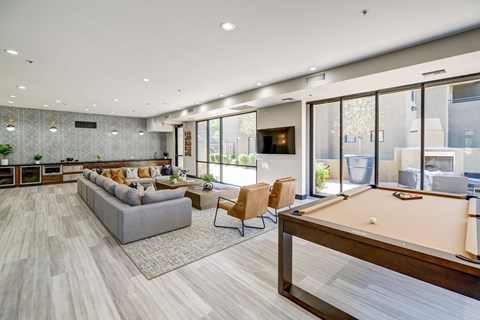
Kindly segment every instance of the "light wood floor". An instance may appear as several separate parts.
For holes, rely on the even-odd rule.
[[[74,184],[0,190],[0,319],[260,319],[316,319],[312,315],[277,294],[276,284],[277,232],[272,231],[149,281],[144,278],[78,195]],[[341,306],[360,319],[479,319],[479,302],[302,241],[294,241],[294,281],[309,291]]]

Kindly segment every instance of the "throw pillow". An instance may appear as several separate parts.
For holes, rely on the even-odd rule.
[[[101,175],[107,178],[111,178],[111,175],[110,170],[106,169],[104,170],[103,170]]]
[[[181,168],[176,166],[172,166],[172,174],[180,174],[180,172]]]
[[[154,184],[152,184],[148,186],[146,190],[145,188],[145,192],[149,192],[154,191],[156,190],[154,186]]]
[[[118,175],[120,178],[125,179],[125,174],[124,176],[122,168],[118,168],[120,169],[110,169],[111,173],[111,175],[112,177],[116,175]]]
[[[138,177],[141,178],[148,178],[152,177],[150,175],[149,168],[147,167],[140,167],[138,170]]]
[[[108,192],[113,195],[115,195],[115,187],[120,184],[110,179],[106,178],[103,184],[104,189]]]
[[[121,185],[119,185],[115,187],[115,196],[120,200],[132,206],[136,206],[141,205],[141,198],[140,193],[135,189],[127,186]]]
[[[150,176],[154,178],[154,177],[161,176],[161,168],[158,166],[151,166],[150,169]]]
[[[117,174],[112,176],[112,180],[120,184],[124,184],[123,183],[125,180]]]
[[[126,168],[126,179],[138,179],[138,168]]]
[[[172,170],[172,166],[170,165],[165,165],[162,167],[161,174],[162,175],[171,175],[173,174]]]
[[[142,195],[143,197],[145,190],[145,189],[141,183],[138,183],[136,188],[139,192],[141,197]]]
[[[179,198],[183,198],[186,191],[186,188],[182,187],[182,188],[173,189],[171,190],[167,190],[149,191],[144,193],[143,200],[143,204],[147,204],[159,202],[166,201]]]

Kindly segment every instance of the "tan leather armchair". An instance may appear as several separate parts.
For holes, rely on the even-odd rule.
[[[245,186],[240,189],[237,201],[235,201],[221,197],[218,198],[217,207],[214,220],[214,226],[217,227],[237,229],[243,237],[245,233],[244,228],[265,229],[265,224],[263,214],[267,212],[268,207],[269,187],[268,183],[259,183],[251,185]],[[217,225],[217,216],[219,208],[225,210],[227,214],[240,220],[241,220],[241,229],[236,227]],[[247,226],[244,221],[255,217],[261,217],[263,225],[263,227]]]
[[[291,177],[282,178],[275,181],[269,196],[268,205],[271,208],[275,210],[275,213],[268,211],[274,218],[268,217],[277,224],[278,215],[277,210],[282,208],[289,207],[294,203],[296,190],[297,180]]]

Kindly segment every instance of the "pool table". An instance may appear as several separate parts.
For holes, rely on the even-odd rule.
[[[309,293],[292,283],[292,237],[295,236],[326,247],[476,299],[480,301],[480,250],[480,210],[480,200],[473,197],[377,186],[361,186],[340,194],[335,195],[283,212],[279,214],[278,287],[279,293],[315,314],[325,319],[354,318],[345,312]],[[413,192],[422,196],[422,199],[402,200],[392,195],[396,192]]]

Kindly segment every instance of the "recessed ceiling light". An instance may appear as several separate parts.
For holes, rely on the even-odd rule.
[[[112,111],[109,113],[113,114],[116,112]]]
[[[13,55],[19,55],[19,52],[15,50],[11,49],[2,49],[7,53]]]
[[[6,102],[9,102],[7,103],[13,104],[15,102],[10,100]]]
[[[368,14],[369,10],[367,9],[365,9],[361,11],[361,15],[364,16],[366,16]]]
[[[9,95],[9,97],[14,99],[15,98],[17,97],[14,95]]]
[[[92,104],[92,107],[96,107],[97,105],[96,104]]]
[[[263,84],[261,82],[257,82],[256,85],[257,86],[261,86]]]
[[[147,78],[142,78],[142,81],[147,82],[149,82],[151,80]]]
[[[115,99],[112,101],[117,102],[119,101],[119,99]]]
[[[86,111],[89,111],[89,109],[87,108],[83,109]]]
[[[229,22],[222,22],[220,25],[221,28],[226,31],[231,31],[235,29],[235,25],[233,23]]]
[[[18,85],[17,88],[23,90],[27,89],[26,88],[26,86],[20,85]]]
[[[220,94],[219,97],[224,97],[224,95],[222,94]]]
[[[55,100],[56,103],[61,103],[61,101],[59,100]]]
[[[145,116],[145,114],[142,114],[142,116]]]
[[[311,67],[307,70],[314,71],[318,69],[315,67]]]
[[[196,101],[195,104],[197,104],[197,105],[201,103],[198,101]]]
[[[50,105],[46,104],[43,104],[43,107],[48,107]]]
[[[180,110],[180,108],[177,108],[177,110]]]

